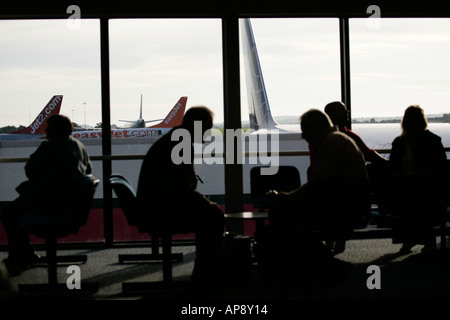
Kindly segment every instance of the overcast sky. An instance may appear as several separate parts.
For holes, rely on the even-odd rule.
[[[215,111],[217,123],[223,121],[222,51],[221,42],[221,21],[216,19],[197,20],[180,19],[176,20],[112,20],[110,25],[111,95],[112,123],[121,124],[118,120],[136,120],[139,115],[140,94],[143,94],[143,118],[147,120],[163,118],[181,96],[188,96],[188,105],[206,105]],[[64,94],[61,112],[81,125],[85,122],[91,126],[101,121],[100,55],[99,20],[81,20],[81,29],[68,29],[66,20],[40,21],[0,21],[0,125],[28,125],[36,116],[53,95]],[[387,116],[400,116],[409,104],[420,104],[428,114],[450,112],[450,19],[382,19],[380,29],[369,29],[366,19],[351,19],[350,28],[352,87],[352,117]],[[328,102],[340,99],[339,28],[337,19],[252,19],[253,26],[272,112],[275,116],[290,115],[298,116],[309,108],[322,108]],[[242,119],[248,120],[245,80],[241,77]]]

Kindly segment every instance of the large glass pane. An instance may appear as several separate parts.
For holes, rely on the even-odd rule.
[[[400,132],[400,121],[406,108],[410,105],[417,104],[423,108],[428,118],[430,130],[441,136],[445,147],[450,147],[450,131],[449,118],[450,114],[447,102],[450,96],[449,88],[450,84],[450,19],[407,19],[381,18],[380,23],[380,28],[368,28],[367,19],[350,19],[351,92],[353,127],[372,147],[389,149],[392,141]]]
[[[253,133],[249,139],[258,143],[249,142],[245,150],[260,151],[279,149],[281,156],[268,159],[247,158],[244,168],[244,192],[250,195],[250,169],[255,166],[294,165],[300,172],[302,183],[306,182],[306,171],[309,165],[308,146],[300,134],[299,118],[303,113],[312,108],[323,109],[326,104],[332,101],[340,100],[340,70],[339,25],[338,19],[240,19],[241,43],[241,83],[242,127]],[[272,129],[279,130],[280,134],[269,137],[263,129]],[[303,151],[302,155],[287,156],[282,153]],[[279,145],[272,144],[274,138],[279,140]]]
[[[99,20],[82,20],[79,29],[69,28],[66,20],[0,20],[0,189],[0,210],[18,196],[15,188],[26,179],[24,168],[26,160],[36,149],[45,137],[45,120],[50,114],[58,112],[67,116],[74,122],[77,129],[85,129],[85,126],[94,127],[96,123],[101,121],[100,59]],[[82,231],[82,241],[94,240],[98,241],[102,240],[102,211],[99,203],[99,209],[89,217],[88,232]],[[87,145],[89,155],[101,155],[101,145]],[[97,161],[93,163],[95,177],[102,178],[101,163]],[[10,134],[24,127],[29,127],[21,134]],[[101,185],[95,195],[97,199],[102,198]],[[1,242],[5,241],[4,233],[0,232]]]
[[[116,156],[124,155],[136,157],[132,159],[113,161],[113,171],[125,175],[136,190],[143,157],[156,140],[175,126],[180,124],[184,112],[193,106],[202,105],[206,106],[214,112],[214,125],[221,128],[223,122],[223,106],[222,43],[221,19],[126,19],[128,20],[110,20],[111,107],[112,139],[112,153]],[[210,164],[200,161],[195,167],[198,178],[198,190],[220,204],[224,204],[224,169],[222,164]],[[115,240],[140,240],[142,236],[129,229],[123,217],[117,209],[115,216]],[[222,133],[218,129],[214,131],[221,139]],[[197,153],[202,153],[198,148]]]

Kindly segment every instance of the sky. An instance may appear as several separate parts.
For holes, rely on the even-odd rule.
[[[223,102],[221,21],[217,19],[139,19],[135,20],[110,20],[111,123],[123,126],[119,120],[136,120],[139,115],[140,97],[143,93],[143,119],[148,120],[163,118],[183,95],[188,97],[187,107],[204,104],[214,110],[216,122],[223,122]],[[66,20],[25,21],[21,20],[0,21],[0,127],[8,125],[29,125],[53,95],[64,94],[61,112],[80,125],[95,125],[101,121],[100,52],[99,21],[82,19],[79,30],[69,28]],[[450,113],[450,19],[381,19],[379,29],[370,29],[367,19],[350,19],[350,36],[352,117],[400,116],[409,104],[420,104],[427,114]],[[274,116],[299,115],[310,108],[322,109],[326,103],[340,99],[339,30],[338,19],[252,19],[252,23],[271,109]],[[241,58],[241,116],[243,121],[248,119],[247,96]]]

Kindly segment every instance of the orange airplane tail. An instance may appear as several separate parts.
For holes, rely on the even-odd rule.
[[[41,134],[45,135],[46,133],[47,121],[50,116],[54,114],[59,114],[62,102],[63,96],[61,95],[54,95],[48,103],[39,114],[35,119],[27,128],[21,129],[11,133],[14,134]]]
[[[149,128],[172,128],[181,125],[182,121],[185,111],[187,101],[187,97],[181,97],[179,100],[164,119],[163,121],[158,124],[148,127]]]

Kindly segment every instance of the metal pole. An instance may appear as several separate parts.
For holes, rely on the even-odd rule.
[[[110,90],[109,55],[109,20],[106,18],[100,18],[101,62],[101,80],[102,102],[102,152],[103,156],[111,156],[111,133],[110,117]],[[112,246],[113,242],[113,219],[112,196],[112,190],[111,186],[108,182],[112,172],[112,161],[107,157],[102,160],[103,178],[103,198],[104,220],[104,232],[105,242],[107,246]]]
[[[341,82],[341,96],[342,102],[344,102],[348,109],[350,120],[351,118],[351,98],[350,85],[351,87],[350,78],[350,59],[349,36],[349,18],[339,18],[340,40],[340,48]],[[351,129],[351,120],[349,125]]]
[[[241,128],[240,91],[239,49],[239,20],[237,14],[231,14],[226,16],[222,20],[223,62],[224,96],[224,121],[225,129],[231,129],[235,130]],[[227,143],[225,133],[225,144],[224,149],[226,153],[231,151],[235,155],[233,163],[225,163],[225,207],[227,213],[238,212],[243,211],[243,173],[242,164],[238,164],[237,157],[238,153],[237,147],[238,143]]]

